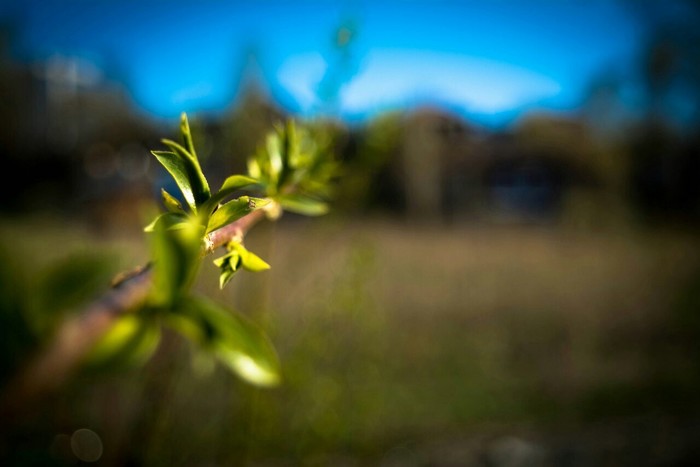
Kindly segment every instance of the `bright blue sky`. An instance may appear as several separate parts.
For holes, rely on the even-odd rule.
[[[159,0],[18,0],[0,4],[0,18],[16,20],[14,52],[23,59],[38,60],[60,55],[82,57],[95,64],[107,78],[123,83],[138,107],[158,117],[174,117],[181,112],[216,111],[230,106],[240,88],[244,70],[253,68],[274,100],[290,111],[309,116],[330,109],[349,119],[361,119],[380,111],[436,102],[489,123],[520,109],[536,106],[557,109],[573,109],[580,103],[593,77],[609,69],[628,70],[638,60],[646,29],[627,3],[601,0],[475,1],[243,1],[213,1],[186,2]],[[332,41],[335,28],[348,21],[357,28],[349,59],[342,63]],[[336,73],[341,62],[341,85],[333,107],[319,97],[319,85],[328,73]]]

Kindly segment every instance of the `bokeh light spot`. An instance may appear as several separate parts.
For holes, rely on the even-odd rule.
[[[103,451],[103,444],[98,434],[89,429],[83,428],[75,431],[71,438],[71,447],[74,454],[77,458],[85,462],[95,462],[101,458]]]

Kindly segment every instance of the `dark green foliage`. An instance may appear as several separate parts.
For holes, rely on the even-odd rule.
[[[33,331],[28,318],[28,314],[25,289],[22,277],[21,271],[2,247],[0,251],[0,329],[2,329],[3,338],[0,342],[0,385],[4,384],[6,379],[17,366],[21,357],[38,342],[37,335]]]
[[[31,263],[16,260],[15,254],[0,246],[0,328],[2,335],[0,342],[0,386],[27,360],[38,345],[50,338],[61,321],[72,311],[86,301],[96,297],[109,283],[115,271],[112,258],[103,254],[80,252],[73,252],[63,256],[46,266],[41,258]]]
[[[42,292],[34,297],[35,308],[39,310],[47,310],[51,313],[56,314],[64,310],[71,309],[98,294],[110,280],[112,272],[111,262],[108,258],[86,253],[74,253],[53,264],[38,275],[38,288]]]

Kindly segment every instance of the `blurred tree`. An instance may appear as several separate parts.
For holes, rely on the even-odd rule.
[[[700,3],[688,0],[674,3],[673,7],[661,10],[651,2],[639,2],[635,7],[641,16],[647,19],[653,26],[649,42],[646,48],[641,68],[646,96],[643,119],[630,137],[629,146],[632,159],[632,188],[634,197],[644,214],[663,219],[698,220],[700,213],[700,191],[697,187],[700,176],[700,167],[698,141],[698,128],[700,124],[700,32],[697,27],[700,17]]]
[[[700,191],[696,188],[700,172],[698,138],[700,123],[700,31],[696,28],[700,18],[700,2],[692,0],[681,0],[667,3],[647,2],[623,2],[639,19],[641,24],[648,29],[648,39],[636,64],[628,71],[622,65],[606,71],[593,81],[583,111],[584,117],[593,130],[605,156],[601,161],[608,165],[599,173],[604,174],[606,183],[617,200],[625,200],[643,219],[697,221],[700,214]]]
[[[626,181],[629,169],[624,158],[605,141],[597,140],[595,131],[590,127],[586,118],[545,115],[530,115],[522,120],[516,127],[514,132],[519,150],[523,155],[546,161],[556,180],[555,185],[559,185],[556,204],[563,222],[573,225],[590,227],[605,225],[619,225],[627,222]]]
[[[403,192],[400,186],[400,177],[394,168],[400,154],[400,147],[403,136],[403,119],[401,113],[388,113],[374,118],[363,127],[354,129],[348,132],[347,145],[337,149],[344,155],[343,176],[339,181],[338,206],[347,212],[367,211],[373,209],[384,209],[401,210],[404,206]]]

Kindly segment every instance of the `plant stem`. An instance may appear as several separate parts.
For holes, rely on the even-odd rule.
[[[250,228],[266,216],[264,209],[258,209],[232,223],[227,225],[208,234],[205,240],[206,246],[206,255],[212,252],[217,248],[223,246],[230,241],[242,241],[245,235]]]
[[[84,308],[79,314],[69,319],[61,325],[50,344],[39,352],[5,387],[0,400],[0,421],[11,422],[13,417],[30,407],[33,402],[61,387],[78,368],[90,350],[111,327],[120,316],[137,310],[146,303],[152,285],[153,275],[152,268],[147,266],[119,280],[111,289]],[[209,234],[205,240],[206,246],[205,255],[233,240],[241,241],[247,232],[258,222],[265,217],[264,211],[258,210]]]

